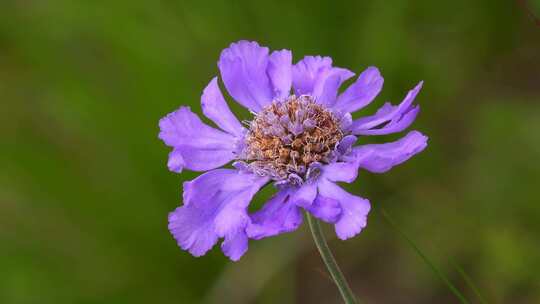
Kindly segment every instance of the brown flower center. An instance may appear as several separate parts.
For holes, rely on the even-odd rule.
[[[335,146],[343,137],[338,119],[329,110],[317,103],[309,96],[299,96],[291,95],[286,101],[275,101],[258,113],[250,124],[250,128],[245,139],[246,146],[245,155],[245,161],[252,168],[261,173],[269,175],[278,180],[287,178],[292,172],[302,178],[311,164],[315,162],[327,163],[332,158]]]

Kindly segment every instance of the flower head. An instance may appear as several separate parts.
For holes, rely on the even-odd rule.
[[[355,146],[359,136],[383,135],[404,131],[414,120],[420,109],[413,102],[422,85],[422,81],[397,105],[386,103],[373,115],[353,120],[350,114],[366,106],[375,98],[382,88],[383,80],[377,68],[369,67],[340,95],[338,91],[344,81],[355,75],[349,70],[332,66],[330,57],[308,56],[293,65],[291,52],[287,50],[269,52],[268,48],[259,46],[256,42],[238,41],[222,51],[218,64],[222,80],[230,96],[253,113],[252,120],[242,125],[230,110],[219,87],[217,77],[213,78],[203,92],[201,102],[204,115],[214,122],[218,129],[205,124],[187,107],[181,107],[160,120],[159,138],[172,148],[167,165],[171,171],[180,172],[184,169],[206,172],[183,185],[183,205],[169,214],[169,229],[180,247],[197,257],[203,255],[223,237],[222,250],[232,260],[238,260],[247,250],[249,239],[259,239],[295,230],[303,221],[301,209],[324,221],[334,224],[337,236],[344,240],[357,235],[366,225],[370,205],[368,200],[346,192],[336,182],[353,182],[360,168],[376,173],[385,172],[423,150],[427,144],[427,137],[413,130],[396,142]],[[251,214],[246,211],[254,195],[263,187],[270,184],[276,188],[276,194],[259,210]],[[217,169],[230,163],[231,167]]]

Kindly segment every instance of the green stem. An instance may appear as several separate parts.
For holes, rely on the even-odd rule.
[[[323,233],[322,229],[318,220],[314,218],[307,212],[306,213],[307,220],[314,240],[314,241],[325,264],[327,268],[339,290],[346,304],[357,304],[356,298],[353,293],[348,284],[335,259],[327,243]]]

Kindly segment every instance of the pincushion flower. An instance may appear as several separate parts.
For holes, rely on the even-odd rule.
[[[180,173],[184,169],[205,172],[198,177],[183,184],[183,205],[170,213],[168,227],[180,247],[195,256],[202,256],[222,238],[221,248],[225,255],[236,262],[247,250],[249,239],[259,239],[293,231],[303,222],[302,209],[321,220],[334,225],[338,238],[345,240],[358,234],[366,225],[370,204],[367,199],[346,192],[337,182],[351,183],[355,180],[359,169],[377,173],[385,172],[423,150],[427,144],[427,137],[417,131],[411,131],[399,140],[390,143],[356,145],[357,141],[364,142],[364,137],[401,132],[410,126],[419,112],[419,106],[412,104],[422,86],[422,82],[407,93],[402,102],[396,105],[386,103],[372,115],[353,120],[351,114],[371,103],[382,89],[383,79],[376,67],[369,67],[358,76],[350,86],[339,93],[341,85],[355,75],[350,70],[333,66],[330,57],[307,56],[293,65],[291,50],[272,51],[254,42],[238,41],[222,51],[218,63],[221,79],[230,97],[253,113],[252,120],[241,123],[230,110],[219,86],[217,77],[213,78],[204,90],[201,99],[202,111],[217,127],[207,125],[188,107],[182,106],[159,121],[159,138],[172,148],[168,161],[168,169]],[[265,186],[273,186],[277,193],[257,211],[250,214],[247,209],[255,194]]]

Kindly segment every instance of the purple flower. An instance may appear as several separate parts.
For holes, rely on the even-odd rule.
[[[308,56],[293,65],[291,50],[272,51],[253,42],[239,41],[222,51],[218,64],[222,80],[230,96],[253,113],[253,120],[241,124],[230,110],[219,87],[217,77],[213,78],[203,92],[201,100],[203,114],[215,123],[218,128],[207,125],[187,107],[183,106],[160,120],[159,138],[172,148],[167,165],[171,171],[180,173],[184,169],[206,172],[183,185],[183,204],[169,215],[169,229],[181,248],[196,256],[202,256],[222,238],[221,249],[230,259],[236,261],[248,250],[248,239],[259,239],[296,230],[302,222],[302,208],[323,221],[334,224],[337,236],[344,240],[357,235],[366,225],[370,205],[368,200],[351,194],[342,189],[336,182],[353,183],[360,168],[377,173],[385,172],[423,150],[427,144],[427,137],[413,130],[399,140],[389,143],[354,146],[358,136],[383,135],[404,131],[414,120],[420,108],[412,104],[422,85],[421,81],[397,106],[386,102],[374,115],[352,120],[351,113],[368,105],[382,89],[383,79],[376,67],[369,67],[340,95],[338,91],[342,83],[355,75],[349,70],[332,66],[330,57]],[[259,210],[251,214],[246,211],[254,195],[271,182],[278,192]],[[231,163],[231,167],[217,169]]]

